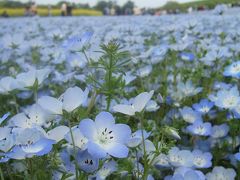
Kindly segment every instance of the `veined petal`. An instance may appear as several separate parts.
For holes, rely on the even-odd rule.
[[[95,124],[93,120],[89,119],[84,119],[83,121],[82,119],[79,125],[79,128],[82,134],[89,139],[91,139],[91,140],[97,137],[97,129]]]
[[[97,144],[90,141],[88,143],[88,151],[93,157],[98,158],[103,158],[107,156],[107,154],[105,150]]]
[[[104,148],[107,152],[109,154],[114,157],[120,158],[124,158],[128,156],[128,152],[129,152],[128,148],[124,145],[116,142],[114,142],[110,143],[107,147],[106,145]]]
[[[58,100],[55,98],[48,96],[43,96],[39,99],[38,100],[38,104],[44,109],[49,111],[54,114],[62,114],[62,102]]]
[[[116,125],[112,127],[113,134],[115,142],[121,143],[123,144],[128,142],[131,136],[131,130],[129,126],[124,124],[116,124]]]
[[[122,104],[118,105],[117,105],[113,107],[113,111],[121,113],[132,116],[133,115],[135,114],[135,111],[133,107],[129,105],[125,105]]]
[[[111,113],[107,112],[102,112],[100,113],[96,116],[95,121],[96,125],[98,128],[99,129],[106,127],[108,127],[112,126],[115,122],[115,120]]]
[[[57,142],[61,141],[64,137],[69,131],[69,128],[66,126],[59,126],[47,132],[48,138],[56,141]]]
[[[141,112],[144,108],[150,99],[152,98],[154,92],[153,90],[149,92],[144,92],[135,97],[133,104],[133,106],[136,112]]]
[[[64,108],[67,112],[71,112],[72,111],[81,105],[82,105],[86,98],[84,93],[79,87],[75,87],[71,88],[68,88],[65,92],[63,96],[64,96],[63,99],[63,110]]]

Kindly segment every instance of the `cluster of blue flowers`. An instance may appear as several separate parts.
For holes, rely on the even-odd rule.
[[[62,18],[45,18],[33,17],[34,21],[26,18],[0,20],[2,28],[0,32],[0,61],[1,67],[0,84],[0,177],[7,179],[78,179],[136,179],[151,180],[155,179],[176,180],[232,180],[240,178],[240,96],[239,89],[240,67],[240,14],[235,14],[236,10],[227,10],[225,6],[219,6],[213,11],[206,11],[199,16],[195,14],[154,17],[71,17],[64,23]]]

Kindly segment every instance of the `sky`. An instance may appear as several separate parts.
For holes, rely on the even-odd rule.
[[[139,7],[159,7],[165,4],[165,3],[170,0],[131,0]],[[80,3],[87,3],[91,5],[92,6],[94,6],[98,0],[67,0],[65,1]],[[38,4],[55,4],[61,0],[33,0]],[[128,1],[129,0],[116,0],[119,5],[123,5],[124,3]],[[193,1],[195,0],[174,0],[180,3],[189,2]],[[27,2],[30,0],[19,0],[23,2]]]

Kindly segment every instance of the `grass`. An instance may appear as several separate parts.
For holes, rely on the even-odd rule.
[[[75,16],[101,16],[102,14],[102,12],[96,10],[84,9],[73,9],[72,13],[74,17]],[[19,16],[23,16],[24,14],[25,9],[23,8],[0,8],[0,14],[1,14],[6,10],[10,17],[11,16],[15,16],[13,17]],[[38,8],[37,11],[39,16],[48,16],[48,9],[46,8]],[[52,16],[60,16],[61,14],[61,13],[60,9],[52,9],[51,12]]]

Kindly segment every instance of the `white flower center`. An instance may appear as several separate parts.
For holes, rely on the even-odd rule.
[[[109,128],[105,128],[102,132],[99,133],[99,135],[98,139],[100,144],[106,145],[110,143],[111,143],[114,138],[113,133],[113,131],[108,129]]]

